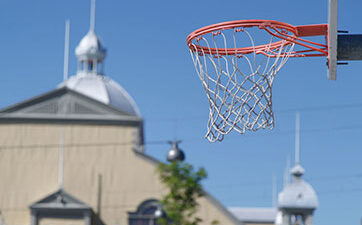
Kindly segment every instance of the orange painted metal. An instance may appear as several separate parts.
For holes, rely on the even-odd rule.
[[[301,37],[319,36],[328,36],[328,24],[293,26],[283,22],[268,20],[239,20],[237,21],[232,21],[215,24],[198,29],[191,33],[187,38],[187,43],[190,49],[195,52],[196,51],[200,54],[210,54],[216,57],[219,55],[234,55],[239,56],[252,53],[261,54],[272,57],[277,57],[276,53],[281,47],[295,43],[296,44],[304,47],[306,49],[295,51],[290,53],[289,57],[305,57],[324,56],[328,56],[328,45],[311,41],[306,39],[302,39]],[[256,27],[264,30],[270,34],[281,39],[281,41],[277,41],[270,44],[238,48],[214,48],[200,45],[199,42],[203,37],[203,35],[209,34],[218,35],[224,30],[233,29],[237,32],[241,32],[244,28],[248,28],[250,27]]]
[[[297,36],[300,37],[318,36],[327,35],[328,33],[328,25],[326,24],[320,24],[316,25],[308,25],[296,26]]]

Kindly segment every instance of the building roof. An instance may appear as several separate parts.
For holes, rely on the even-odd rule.
[[[84,36],[76,48],[75,52],[78,59],[78,70],[76,75],[65,81],[58,86],[59,88],[66,87],[71,90],[75,91],[110,106],[114,107],[127,114],[140,117],[140,112],[135,102],[123,87],[109,77],[103,75],[104,59],[106,56],[106,50],[99,38],[94,31],[94,27],[91,25],[89,32]]]
[[[132,97],[128,94],[126,90],[122,88],[119,84],[110,78],[102,75],[97,75],[89,73],[79,73],[68,80],[59,85],[59,88],[66,87],[71,90],[75,91],[91,98],[98,101],[116,108],[125,113],[129,115],[136,116],[140,117],[141,116],[138,108]]]
[[[234,207],[229,207],[228,209],[234,216],[238,218],[238,220],[244,223],[269,223],[273,224],[277,215],[277,208],[268,208],[256,207],[252,208]]]
[[[75,91],[71,90],[66,87],[53,90],[0,110],[0,123],[19,122],[35,122],[70,123],[75,124],[79,123],[94,124],[126,124],[139,126],[142,122],[142,118],[128,114],[110,105],[108,105]]]

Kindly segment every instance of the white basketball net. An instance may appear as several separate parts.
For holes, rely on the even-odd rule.
[[[261,128],[274,128],[274,121],[272,107],[272,86],[275,75],[287,61],[294,47],[293,43],[281,39],[281,45],[275,48],[274,44],[277,38],[270,35],[267,36],[267,42],[265,42],[265,36],[252,34],[253,30],[257,29],[260,34],[261,29],[253,28],[243,28],[239,29],[220,30],[211,34],[201,36],[192,42],[194,50],[189,49],[198,75],[206,92],[209,102],[209,113],[208,128],[205,137],[211,142],[222,141],[225,135],[234,130],[242,134],[248,131],[255,131]],[[255,38],[261,38],[266,47],[262,50],[256,50]],[[236,54],[236,49],[246,46],[250,46],[250,54]],[[212,53],[211,49],[218,49],[225,54]],[[195,48],[202,45],[205,48]]]

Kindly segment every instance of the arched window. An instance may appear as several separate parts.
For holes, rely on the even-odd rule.
[[[160,210],[160,205],[158,201],[153,199],[149,200],[147,200],[141,203],[138,207],[136,211],[137,212],[128,212],[129,218],[129,225],[158,225],[156,215],[155,217],[155,213],[159,208]]]

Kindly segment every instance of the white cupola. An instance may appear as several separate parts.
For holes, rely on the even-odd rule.
[[[302,179],[302,176],[305,172],[303,168],[300,164],[299,135],[299,114],[297,114],[296,123],[296,135],[295,158],[295,165],[292,169],[291,172],[293,179],[291,183],[286,185],[283,190],[279,193],[278,200],[278,218],[276,218],[275,224],[280,225],[313,225],[313,215],[314,211],[318,206],[318,199],[316,193],[311,185]]]
[[[138,107],[132,98],[124,88],[111,78],[104,75],[104,60],[106,56],[106,50],[99,38],[95,32],[95,0],[92,0],[91,5],[90,28],[87,34],[82,39],[76,48],[75,53],[78,60],[78,67],[77,74],[67,79],[61,84],[60,83],[59,88],[66,87],[69,89],[77,92],[123,112],[124,114],[139,117],[141,116]]]
[[[99,38],[95,32],[95,2],[96,1],[92,0],[91,9],[90,24],[90,28],[88,32],[82,39],[76,48],[75,53],[78,59],[78,69],[77,74],[82,73],[99,75],[103,75],[104,67],[104,60],[106,56],[106,50]]]
[[[104,67],[104,60],[106,56],[106,50],[102,44],[100,40],[93,30],[90,30],[82,39],[79,44],[76,48],[75,53],[78,59],[78,73],[90,73],[98,75],[103,75]]]

